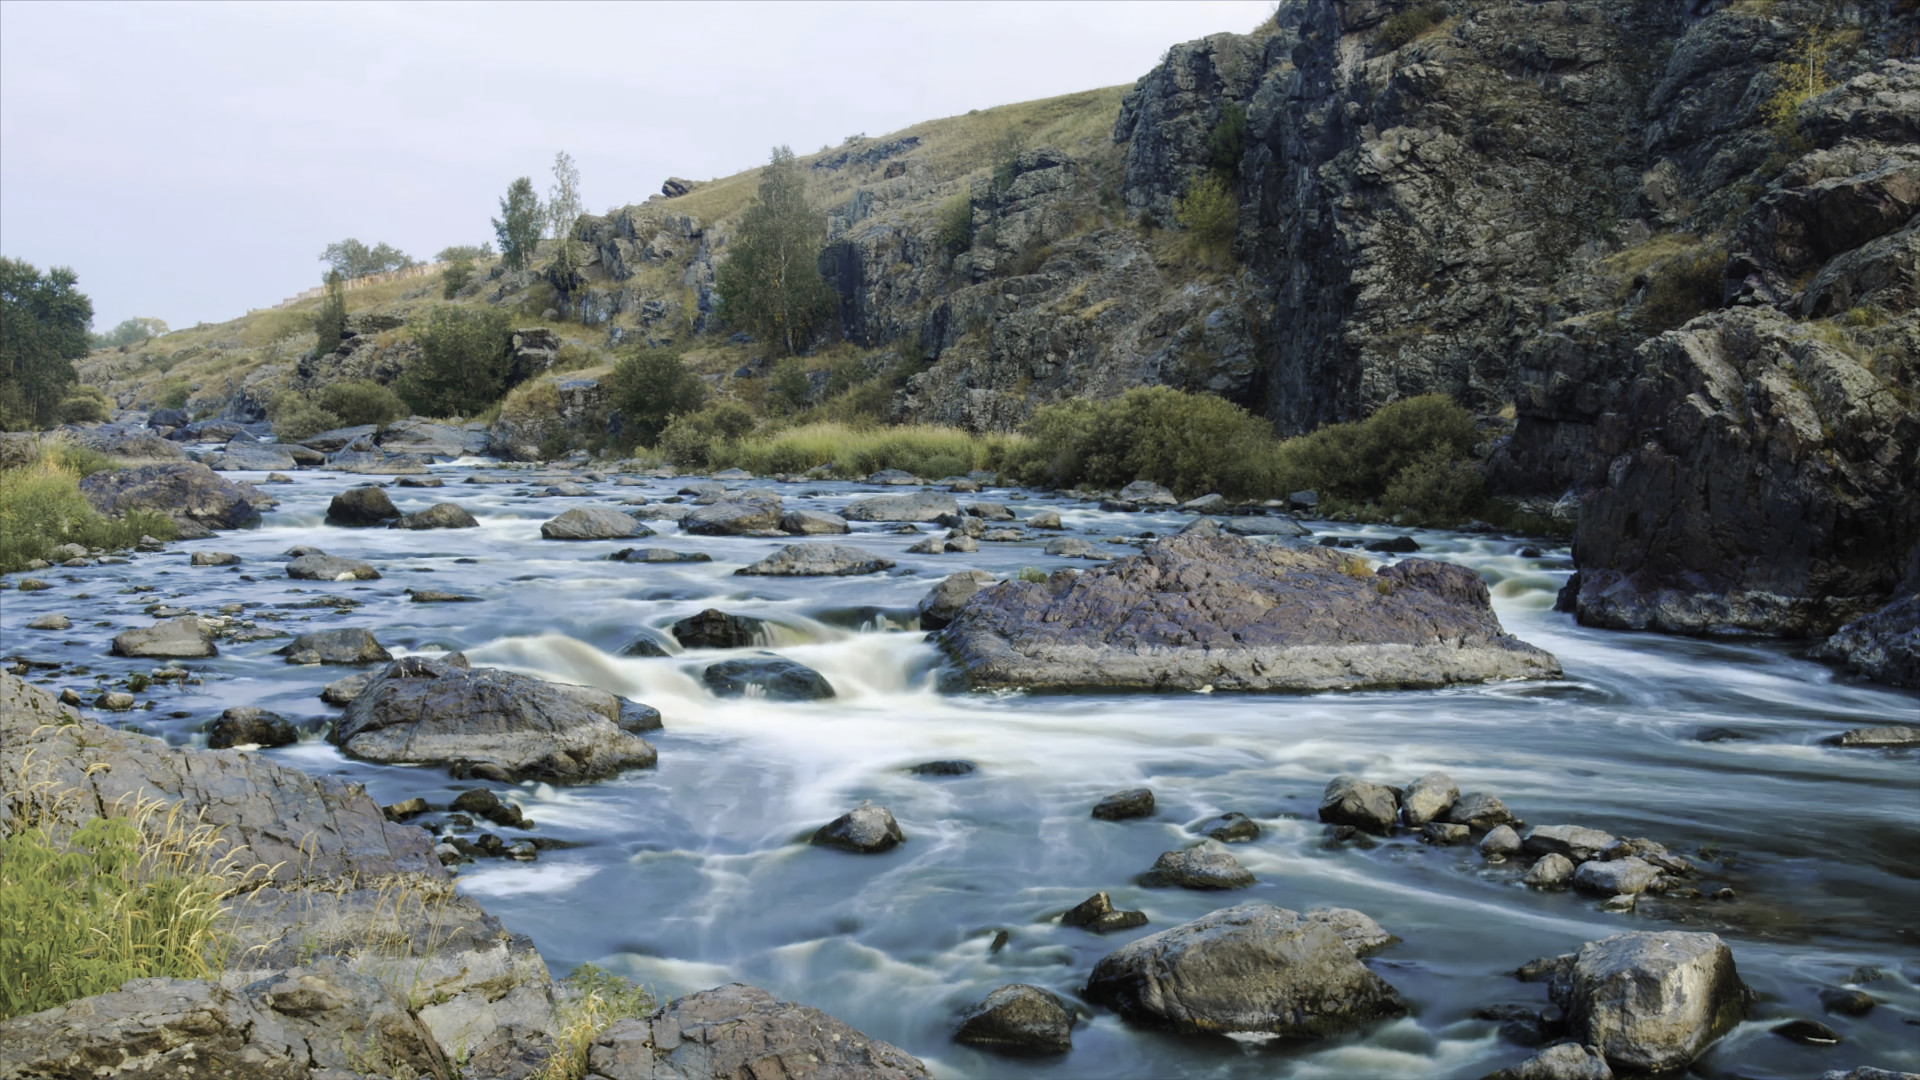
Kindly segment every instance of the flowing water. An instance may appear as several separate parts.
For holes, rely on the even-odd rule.
[[[114,566],[42,572],[54,590],[4,594],[5,653],[73,664],[46,681],[60,688],[155,666],[105,656],[107,640],[157,599],[207,612],[236,601],[260,624],[293,631],[365,625],[395,654],[460,648],[475,663],[601,687],[660,708],[659,767],[586,786],[506,785],[543,836],[575,843],[527,863],[483,861],[460,868],[461,887],[537,944],[556,974],[590,961],[674,995],[737,979],[815,1006],[926,1060],[939,1076],[1206,1077],[1476,1076],[1529,1055],[1472,1013],[1485,1004],[1545,1004],[1544,988],[1511,978],[1520,963],[1626,929],[1711,928],[1731,941],[1742,976],[1764,995],[1753,1016],[1694,1067],[1700,1076],[1802,1077],[1861,1064],[1920,1070],[1920,756],[1825,747],[1819,740],[1851,726],[1920,719],[1920,696],[1840,678],[1790,644],[1695,640],[1583,629],[1550,606],[1571,568],[1567,550],[1514,538],[1418,530],[1423,556],[1465,564],[1485,576],[1506,629],[1560,657],[1565,679],[1432,691],[1310,695],[941,693],[938,654],[917,628],[913,605],[946,572],[1089,565],[1042,554],[1042,543],[983,543],[977,555],[909,556],[914,537],[866,525],[845,541],[896,560],[894,572],[857,578],[746,578],[731,573],[786,541],[686,536],[663,521],[654,540],[543,542],[539,522],[571,506],[673,496],[683,481],[592,482],[592,498],[532,498],[546,474],[466,462],[434,467],[445,489],[388,489],[403,511],[456,500],[482,520],[480,529],[421,532],[339,529],[322,523],[328,498],[358,479],[300,472],[262,526]],[[1411,1003],[1411,1016],[1328,1043],[1175,1036],[1133,1030],[1078,996],[1095,961],[1125,941],[1246,901],[1356,907],[1402,939],[1368,962]],[[1468,847],[1436,848],[1398,837],[1369,848],[1331,847],[1314,813],[1322,786],[1340,771],[1395,785],[1434,769],[1500,798],[1529,823],[1577,823],[1708,853],[1703,888],[1734,888],[1735,900],[1644,900],[1638,913],[1603,913],[1590,897],[1525,889],[1523,860],[1489,867]],[[318,727],[334,713],[316,695],[343,668],[287,666],[271,640],[224,646],[218,659],[185,663],[204,681],[143,691],[154,710],[104,717],[187,745],[222,707],[253,703]],[[698,677],[718,650],[626,659],[624,645],[710,606],[778,623],[770,649],[823,672],[839,695],[826,703],[713,698]],[[958,1011],[1009,981],[1049,987],[1082,1013],[1071,1054],[1046,1060],[998,1057],[950,1042]],[[1259,883],[1235,894],[1144,888],[1133,881],[1161,853],[1196,841],[1190,827],[1224,810],[1250,814],[1263,835],[1231,849]],[[301,769],[359,780],[383,804],[416,795],[442,806],[462,787],[439,770],[355,763],[312,734],[270,754]],[[810,830],[866,800],[891,808],[909,840],[884,855],[861,856],[808,846]],[[1050,506],[1090,538],[1178,530],[1181,514],[1103,514],[1092,505],[1032,492],[1018,513]],[[376,563],[381,581],[325,584],[285,579],[282,552],[298,543]],[[1102,938],[1053,920],[1099,889],[1152,919],[1147,928]],[[1087,811],[1104,793],[1149,785],[1159,808],[1148,820],[1097,822]],[[790,505],[834,509],[874,488],[822,483],[778,486]],[[1792,1016],[1824,1020],[1846,1038],[1838,1048],[1801,1047],[1767,1031]],[[1817,991],[1855,984],[1881,1001],[1865,1018],[1822,1016]],[[709,552],[711,563],[626,565],[604,557],[629,545]],[[318,593],[359,600],[351,614],[274,609]],[[971,776],[923,777],[908,766],[956,757],[978,764]],[[473,593],[481,604],[410,604],[406,587]],[[192,547],[236,552],[238,569],[188,567]],[[24,621],[54,610],[75,620],[66,634],[21,630]],[[1311,522],[1316,533],[1381,537],[1387,530]],[[1008,502],[1022,493],[992,489],[970,499]],[[510,483],[462,485],[469,474]]]

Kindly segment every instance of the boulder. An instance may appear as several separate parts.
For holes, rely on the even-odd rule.
[[[892,814],[884,807],[865,805],[843,815],[817,830],[809,841],[814,845],[831,847],[862,854],[885,853],[906,839]]]
[[[389,424],[375,436],[375,441],[380,448],[390,453],[401,453],[438,460],[449,460],[486,453],[489,447],[486,433],[431,422],[415,417]]]
[[[1346,775],[1334,777],[1326,787],[1318,812],[1319,820],[1330,824],[1350,825],[1381,836],[1390,832],[1399,813],[1393,789]]]
[[[1155,801],[1153,793],[1149,788],[1135,788],[1113,793],[1102,798],[1092,809],[1092,816],[1097,819],[1115,821],[1150,816],[1155,810]]]
[[[609,560],[633,563],[687,563],[712,561],[710,555],[700,552],[684,552],[665,548],[652,547],[622,549],[609,556]]]
[[[895,1046],[868,1037],[816,1009],[776,999],[764,990],[736,983],[681,997],[648,1018],[619,1020],[595,1037],[588,1051],[589,1080],[716,1080],[737,1077],[783,1076],[813,1080],[926,1080],[930,1075],[924,1065]]]
[[[782,515],[779,525],[781,531],[794,535],[819,535],[842,534],[850,532],[850,527],[845,519],[836,514],[807,510],[789,510]]]
[[[574,782],[596,779],[625,769],[651,767],[658,758],[653,746],[622,728],[622,699],[592,687],[553,683],[495,669],[470,669],[460,660],[411,656],[391,664],[354,698],[328,737],[350,755],[376,761],[487,765],[512,777]]]
[[[1516,1065],[1498,1070],[1488,1075],[1484,1080],[1614,1080],[1614,1074],[1597,1049],[1572,1043],[1565,1043],[1550,1047]]]
[[[1471,831],[1467,826],[1429,820],[1422,828],[1422,838],[1425,842],[1442,846],[1448,846],[1467,843],[1471,840]]]
[[[191,416],[183,409],[159,408],[151,411],[148,415],[147,424],[148,428],[180,428],[191,422]]]
[[[392,655],[378,643],[371,632],[363,628],[340,628],[301,634],[275,652],[286,657],[289,664],[339,664],[348,665],[391,661]]]
[[[1873,680],[1896,686],[1920,688],[1920,592],[1895,599],[1878,610],[1847,623],[1811,651],[1813,656],[1840,662],[1847,670]]]
[[[1328,923],[1268,904],[1251,903],[1219,910],[1198,920],[1132,942],[1098,961],[1085,989],[1088,1000],[1115,1008],[1128,1023],[1188,1033],[1262,1032],[1293,1039],[1330,1037],[1382,1018],[1402,1015],[1407,1008],[1393,988],[1364,966]]]
[[[734,536],[780,531],[784,515],[780,497],[769,493],[756,493],[746,497],[734,497],[696,508],[681,519],[681,527],[687,533],[697,535]]]
[[[36,617],[25,624],[25,629],[53,631],[61,631],[70,629],[72,625],[71,620],[65,615],[55,613]]]
[[[820,673],[796,662],[770,655],[763,657],[731,659],[709,665],[701,676],[711,692],[720,697],[742,697],[756,690],[768,699],[784,701],[807,701],[835,698],[834,689]]]
[[[1529,887],[1546,889],[1563,888],[1571,883],[1576,869],[1575,864],[1565,856],[1555,853],[1550,853],[1536,860],[1524,878],[1524,883]]]
[[[972,503],[964,507],[964,512],[969,516],[986,521],[1013,521],[1015,516],[1012,510],[1002,503]]]
[[[1225,497],[1217,493],[1209,493],[1181,503],[1179,508],[1184,512],[1206,515],[1226,513],[1230,505]]]
[[[1170,490],[1154,482],[1142,480],[1137,480],[1124,486],[1116,494],[1117,500],[1142,506],[1163,507],[1176,506],[1179,501]]]
[[[1850,730],[1825,740],[1834,745],[1847,748],[1871,748],[1888,749],[1920,746],[1920,726],[1910,725],[1885,725]]]
[[[749,576],[853,576],[879,572],[894,567],[894,562],[858,548],[844,545],[817,542],[787,545],[761,560],[736,570],[734,574]]]
[[[1410,554],[1420,550],[1420,545],[1409,536],[1398,536],[1390,538],[1370,541],[1364,544],[1364,549],[1370,552],[1388,554]]]
[[[1058,530],[1064,527],[1058,512],[1053,510],[1039,510],[1028,517],[1024,523],[1029,528],[1035,529]]]
[[[213,642],[210,629],[197,617],[187,615],[157,622],[150,627],[124,631],[114,637],[111,649],[112,655],[140,658],[202,658],[216,656],[218,651]]]
[[[401,515],[383,489],[376,486],[364,486],[349,489],[333,497],[329,504],[326,519],[329,524],[353,527],[368,527],[381,525]]]
[[[1052,556],[1101,560],[1113,558],[1110,554],[1097,548],[1086,540],[1076,537],[1060,537],[1048,541],[1044,548],[1044,553]]]
[[[1539,856],[1551,853],[1563,856],[1576,864],[1597,858],[1603,850],[1615,842],[1615,837],[1599,830],[1573,825],[1544,825],[1532,828],[1524,839],[1524,850],[1528,855]]]
[[[1602,896],[1636,895],[1643,892],[1658,880],[1662,873],[1658,868],[1639,858],[1629,857],[1607,861],[1594,860],[1582,863],[1574,873],[1573,886],[1581,891]]]
[[[441,502],[430,505],[426,510],[402,515],[392,526],[396,528],[412,530],[466,528],[476,528],[480,524],[467,510],[455,503]]]
[[[359,560],[321,554],[312,554],[295,557],[287,564],[287,576],[295,579],[325,581],[374,580],[382,577],[371,565]]]
[[[633,517],[620,511],[602,508],[574,507],[543,523],[540,530],[543,539],[568,541],[613,539],[652,536],[654,531],[642,525]]]
[[[383,451],[362,452],[350,449],[331,455],[327,462],[327,467],[335,472],[356,475],[395,476],[426,475],[430,472],[423,459],[412,455],[389,454]]]
[[[275,747],[296,742],[298,735],[292,724],[279,714],[253,707],[239,706],[226,709],[208,725],[208,748],[221,749],[250,744],[265,747]]]
[[[917,764],[906,769],[909,773],[915,775],[944,777],[969,775],[975,772],[977,767],[973,762],[959,759],[944,759]]]
[[[378,431],[378,425],[368,424],[327,430],[300,440],[300,445],[325,453],[333,453],[346,449],[351,445],[358,444],[358,449],[369,450],[373,447],[373,437]]]
[[[366,689],[379,674],[378,672],[364,672],[344,677],[329,683],[324,686],[320,695],[322,701],[330,705],[345,706]]]
[[[297,467],[298,461],[286,447],[259,442],[250,436],[242,436],[227,443],[222,450],[207,460],[208,466],[219,471],[261,471],[290,470]]]
[[[850,504],[842,515],[849,521],[874,522],[932,522],[944,515],[961,513],[958,503],[951,494],[933,491],[919,491],[911,494],[876,496],[859,499]]]
[[[261,510],[273,508],[276,501],[250,484],[224,479],[199,462],[181,462],[98,472],[81,479],[79,489],[96,511],[109,516],[119,516],[136,509],[163,513],[213,529],[236,529],[258,524]]]
[[[1511,826],[1503,824],[1489,831],[1482,839],[1479,845],[1479,850],[1482,855],[1490,859],[1504,859],[1518,855],[1523,851],[1523,843],[1519,835]]]
[[[1101,891],[1061,915],[1061,925],[1080,927],[1096,933],[1105,933],[1134,928],[1148,924],[1148,920],[1142,911],[1116,910],[1107,892]]]
[[[1478,792],[1470,792],[1459,796],[1445,816],[1445,820],[1451,823],[1466,825],[1476,830],[1488,830],[1514,820],[1513,816],[1501,800],[1490,794]]]
[[[1310,531],[1290,517],[1275,516],[1237,516],[1228,519],[1222,527],[1225,532],[1236,536],[1257,537],[1296,538],[1312,535]]]
[[[871,474],[866,479],[866,483],[885,486],[918,486],[926,484],[923,479],[907,471],[898,469],[884,469]]]
[[[1028,984],[1009,984],[996,989],[983,1001],[965,1011],[954,1037],[958,1042],[1016,1054],[1062,1054],[1072,1049],[1071,1032],[1073,1018],[1059,998],[1050,991]]]
[[[728,614],[714,609],[707,609],[697,614],[675,622],[670,629],[674,639],[684,648],[739,648],[767,644],[767,624],[762,620],[746,616]]]
[[[965,682],[976,687],[1294,690],[1440,686],[1452,683],[1558,675],[1560,666],[1550,655],[1503,633],[1492,611],[1486,586],[1476,573],[1459,566],[1410,559],[1360,579],[1348,575],[1346,557],[1325,547],[1298,549],[1235,538],[1182,536],[1156,542],[1139,554],[1064,581],[999,583],[967,603],[940,638]]]
[[[925,595],[917,606],[922,630],[939,630],[948,625],[953,616],[966,601],[996,580],[993,574],[979,570],[969,570],[949,575]]]
[[[1189,849],[1162,853],[1153,866],[1141,879],[1141,883],[1150,887],[1176,887],[1205,890],[1229,890],[1249,887],[1255,883],[1254,875],[1239,864],[1222,844],[1209,840]]]
[[[1237,812],[1228,812],[1202,822],[1193,830],[1201,835],[1223,843],[1235,843],[1252,841],[1258,838],[1261,832],[1258,824],[1244,814]]]
[[[1442,817],[1459,797],[1459,789],[1449,776],[1438,771],[1419,776],[1406,790],[1401,800],[1402,817],[1406,825],[1416,828]]]
[[[192,552],[189,561],[190,566],[227,566],[238,565],[241,561],[240,557],[233,553],[204,550]]]
[[[249,435],[245,427],[234,421],[219,419],[210,419],[183,424],[167,436],[170,440],[178,442],[212,443],[225,443],[235,438]]]
[[[1626,933],[1587,943],[1580,949],[1565,982],[1550,983],[1550,991],[1567,1015],[1569,1034],[1579,1043],[1597,1048],[1616,1072],[1658,1073],[1683,1069],[1745,1016],[1749,993],[1738,976],[1731,950],[1716,934],[1668,931]]]

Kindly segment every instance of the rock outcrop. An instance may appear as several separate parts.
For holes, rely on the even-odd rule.
[[[205,465],[193,462],[142,466],[95,473],[80,480],[80,490],[94,508],[104,515],[120,515],[132,510],[154,511],[189,520],[211,529],[237,529],[259,523],[261,510],[273,508],[275,500],[250,484],[221,478]]]
[[[1299,690],[1440,686],[1452,683],[1558,675],[1560,666],[1551,656],[1503,633],[1491,610],[1486,588],[1476,574],[1456,566],[1413,559],[1358,577],[1340,554],[1320,546],[1297,549],[1229,537],[1186,536],[1155,542],[1142,553],[1070,578],[1046,583],[1003,582],[973,596],[956,614],[940,640],[971,687]]]
[[[922,1080],[931,1075],[921,1062],[890,1044],[870,1038],[816,1009],[777,999],[761,989],[736,983],[681,997],[648,1018],[620,1020],[595,1038],[588,1053],[588,1080],[716,1080],[727,1077],[859,1077],[865,1080]]]

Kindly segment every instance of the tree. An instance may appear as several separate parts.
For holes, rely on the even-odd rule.
[[[727,260],[718,268],[717,283],[723,318],[767,340],[779,342],[789,356],[806,346],[832,313],[835,297],[818,270],[818,259],[824,240],[824,221],[807,203],[803,179],[790,148],[775,147],[768,165],[762,169],[758,196],[742,214]]]
[[[406,366],[392,387],[411,410],[426,416],[471,416],[486,409],[504,392],[512,361],[510,319],[508,313],[499,309],[444,306],[436,308],[414,326],[414,337],[421,355]]]
[[[1196,173],[1190,181],[1187,193],[1175,202],[1175,214],[1178,221],[1205,247],[1217,253],[1231,243],[1238,226],[1238,207],[1228,182],[1217,172]]]
[[[677,354],[665,349],[642,349],[618,360],[609,378],[609,403],[619,411],[625,431],[633,436],[638,444],[652,446],[672,419],[699,410],[706,400],[706,386],[696,374],[685,366]]]
[[[463,260],[473,262],[493,256],[491,243],[484,243],[478,246],[468,245],[454,245],[444,248],[434,256],[434,261],[443,263]]]
[[[547,217],[549,230],[553,238],[563,241],[569,237],[578,218],[583,212],[583,202],[579,190],[580,174],[571,156],[564,151],[557,153],[553,167],[554,185],[550,188],[547,203]]]
[[[410,256],[383,242],[371,248],[353,237],[327,245],[319,260],[327,263],[344,278],[353,279],[413,266],[416,262]]]
[[[345,277],[339,269],[329,270],[325,280],[325,290],[321,305],[314,317],[316,340],[313,355],[317,357],[335,350],[346,335]]]
[[[1223,107],[1218,121],[1209,135],[1207,146],[1210,170],[1229,179],[1237,174],[1245,151],[1246,122],[1247,116],[1245,108],[1237,103],[1228,103]]]
[[[91,335],[91,344],[96,348],[103,348],[137,344],[169,332],[168,325],[161,319],[150,317],[136,317],[124,320],[107,333]]]
[[[502,218],[492,219],[504,265],[510,269],[525,269],[536,252],[541,226],[541,207],[529,177],[521,177],[513,181],[506,196],[500,202]]]
[[[44,275],[27,262],[0,257],[0,373],[0,429],[45,428],[57,423],[59,406],[78,377],[71,361],[88,355],[93,311],[90,299],[75,288],[77,276],[69,267],[51,267]]]

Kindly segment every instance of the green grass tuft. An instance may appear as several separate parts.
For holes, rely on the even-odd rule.
[[[130,547],[146,534],[165,541],[178,535],[173,520],[158,512],[137,511],[120,518],[106,518],[94,510],[77,488],[81,476],[116,466],[112,459],[91,450],[55,440],[44,444],[34,463],[0,471],[0,574],[24,570],[33,559],[48,560],[54,547],[68,543],[109,550]]]

